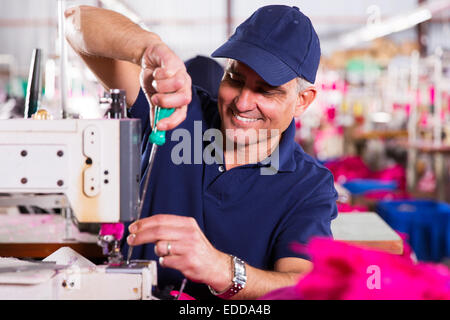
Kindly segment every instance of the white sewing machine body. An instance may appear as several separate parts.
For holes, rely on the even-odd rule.
[[[62,208],[67,207],[72,209],[74,217],[81,223],[108,223],[132,221],[136,218],[139,198],[140,164],[140,121],[136,119],[69,119],[55,120],[9,119],[0,121],[0,185],[0,192],[10,196],[0,198],[0,205],[21,205],[20,201],[39,201],[40,195],[45,205]],[[34,200],[17,199],[18,195],[30,195]],[[45,198],[45,195],[65,195],[61,197]]]
[[[48,209],[57,208],[70,210],[77,225],[86,224],[107,224],[134,221],[137,217],[139,201],[141,124],[139,119],[70,119],[52,120],[16,119],[0,120],[0,206],[9,207],[25,205]],[[96,265],[68,247],[62,247],[42,261],[29,262],[13,258],[0,258],[0,299],[53,299],[60,300],[71,299],[153,299],[152,288],[157,284],[156,261],[132,261],[128,264],[124,263],[115,246],[117,260],[107,265]],[[108,235],[104,236],[99,235],[98,239],[103,238],[117,245],[119,240]],[[100,245],[108,247],[108,241]]]
[[[15,300],[108,300],[112,299],[139,300],[150,300],[155,298],[152,294],[152,289],[157,283],[157,269],[155,261],[144,261],[140,263],[134,263],[130,266],[122,267],[113,267],[105,265],[95,265],[68,247],[62,247],[41,262],[33,262],[23,261],[13,258],[0,258],[0,299]]]

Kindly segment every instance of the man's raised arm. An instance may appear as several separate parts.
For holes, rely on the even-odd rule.
[[[85,6],[79,6],[65,11],[66,23],[66,39],[72,47],[93,72],[106,89],[115,88],[126,89],[128,105],[132,105],[137,97],[141,85],[151,105],[158,105],[162,107],[177,108],[172,116],[159,122],[158,127],[162,130],[168,130],[175,127],[184,120],[186,114],[187,106],[191,99],[191,81],[186,71],[183,61],[174,54],[161,40],[158,35],[143,29],[126,17],[116,12],[100,8]]]

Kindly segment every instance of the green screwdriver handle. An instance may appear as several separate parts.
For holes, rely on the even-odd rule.
[[[174,111],[176,109],[172,108],[163,108],[156,106],[155,109],[155,115],[154,119],[153,130],[151,133],[149,138],[150,142],[159,146],[163,145],[165,143],[166,139],[165,135],[165,131],[158,130],[156,124],[157,124],[159,120],[169,117]]]

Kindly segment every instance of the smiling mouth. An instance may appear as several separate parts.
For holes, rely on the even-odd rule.
[[[233,111],[235,110],[231,110],[234,117],[240,121],[248,123],[255,122],[259,120],[259,118],[245,118],[238,115]]]

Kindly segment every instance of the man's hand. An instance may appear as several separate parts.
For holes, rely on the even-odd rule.
[[[191,90],[191,79],[182,60],[169,48],[162,42],[158,42],[145,50],[141,59],[141,64],[142,70],[140,76],[141,87],[142,87],[151,107],[151,124],[153,125],[154,106],[166,108],[175,108],[174,112],[170,117],[160,120],[157,124],[158,130],[171,130],[180,124],[186,118],[187,110],[187,106],[190,102],[192,97]]]
[[[202,232],[194,218],[165,214],[160,214],[139,220],[129,226],[130,235],[127,239],[128,244],[134,246],[146,243],[155,243],[155,253],[161,257],[162,266],[176,269],[183,273],[185,277],[195,282],[206,283],[218,291],[225,290],[231,283],[231,260],[230,256],[215,249]]]
[[[228,288],[232,282],[232,262],[230,256],[215,249],[202,232],[194,218],[167,214],[160,214],[141,219],[129,226],[130,236],[126,239],[129,245],[134,246],[149,243],[155,243],[155,253],[162,258],[160,262],[162,266],[179,270],[184,276],[192,281],[204,283],[210,286],[217,291],[222,291]],[[246,287],[233,297],[233,299],[256,299],[271,291],[282,287],[295,285],[300,277],[312,269],[312,263],[307,260],[291,257],[277,259],[273,272],[254,268],[246,263],[247,283]]]

